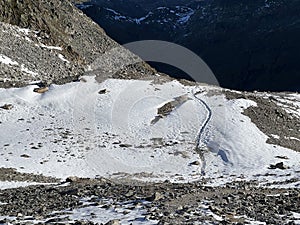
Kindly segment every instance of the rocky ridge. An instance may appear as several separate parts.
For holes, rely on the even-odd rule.
[[[112,49],[120,46],[105,34],[104,30],[87,17],[68,1],[58,1],[54,0],[48,1],[25,1],[13,0],[8,2],[0,1],[0,11],[2,12],[0,16],[1,28],[0,34],[1,40],[1,55],[6,58],[8,57],[13,63],[1,64],[0,84],[2,87],[17,86],[23,86],[33,81],[42,81],[48,84],[53,83],[61,84],[75,80],[86,71],[96,69],[88,67],[97,59],[101,57],[106,52]],[[134,73],[147,74],[153,75],[154,70],[145,63],[141,62],[133,65]],[[128,73],[133,68],[121,68]]]

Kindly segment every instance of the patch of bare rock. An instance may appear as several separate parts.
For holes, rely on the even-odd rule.
[[[71,178],[59,185],[34,186],[5,190],[0,190],[0,202],[8,203],[0,207],[0,216],[11,215],[17,218],[14,220],[8,221],[15,225],[25,217],[29,218],[28,223],[38,218],[49,223],[67,223],[69,215],[65,215],[64,219],[54,218],[52,212],[67,209],[72,209],[85,207],[80,199],[89,199],[87,204],[107,210],[115,208],[120,208],[124,202],[131,202],[132,206],[129,210],[133,210],[137,207],[144,209],[143,220],[157,220],[161,224],[190,224],[210,222],[212,224],[246,224],[249,218],[269,224],[293,224],[292,213],[300,213],[300,189],[271,189],[259,187],[254,183],[248,182],[237,182],[226,185],[222,187],[211,187],[205,186],[205,182],[199,182],[183,184],[166,182],[160,183],[145,183],[134,181],[122,182],[118,182],[101,178],[99,179],[90,179]],[[87,220],[84,221],[72,221],[76,224],[95,224]],[[114,219],[103,223],[110,224],[119,224],[120,220]],[[108,203],[103,204],[103,199],[113,199]]]

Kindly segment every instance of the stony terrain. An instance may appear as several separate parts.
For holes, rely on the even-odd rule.
[[[0,191],[0,202],[6,203],[0,207],[0,214],[12,217],[1,221],[3,223],[30,223],[34,221],[41,221],[49,224],[64,223],[70,220],[68,211],[59,212],[66,209],[86,208],[92,206],[96,206],[103,210],[116,210],[124,208],[124,216],[137,208],[146,210],[139,220],[143,221],[160,220],[159,224],[248,224],[251,219],[269,224],[296,224],[292,213],[299,213],[300,194],[299,189],[274,189],[258,188],[255,183],[240,182],[230,183],[223,187],[207,187],[204,180],[200,182],[185,184],[173,184],[168,182],[151,184],[128,181],[111,181],[104,179],[82,179],[70,178],[65,182],[55,185],[32,186],[21,188],[4,190]],[[79,220],[72,223],[79,224],[96,224]],[[119,219],[114,221],[106,224],[119,224]],[[108,204],[104,199],[113,199]],[[57,212],[52,214],[53,210]]]
[[[70,82],[78,79],[78,76],[84,72],[83,67],[79,67],[77,64],[65,59],[66,55],[61,47],[55,46],[48,46],[44,44],[38,33],[34,31],[23,29],[23,30],[16,26],[12,26],[1,22],[0,25],[1,29],[0,34],[0,38],[2,42],[1,47],[0,45],[1,56],[10,58],[13,63],[0,63],[0,85],[3,87],[22,86],[32,82],[39,82],[41,81],[49,84],[53,82],[58,83]]]
[[[299,110],[299,106],[293,104],[293,97],[288,95],[290,93],[272,93],[272,96],[267,93],[236,92],[224,91],[225,94],[228,99],[249,99],[255,101],[257,104],[257,106],[252,106],[248,108],[243,113],[250,118],[256,125],[259,129],[269,136],[268,143],[279,145],[292,149],[296,151],[300,151],[300,118],[292,114],[290,110],[296,111]],[[295,138],[288,138],[293,137]]]
[[[0,181],[27,181],[31,182],[48,183],[55,183],[60,181],[59,179],[51,177],[46,177],[42,175],[29,174],[17,172],[16,169],[10,168],[0,168]]]
[[[0,22],[5,22],[19,27],[12,27],[2,23],[0,32],[1,44],[0,48],[1,54],[11,59],[15,63],[11,65],[1,65],[0,80],[1,87],[18,86],[23,86],[33,81],[41,81],[47,84],[56,83],[60,84],[69,82],[75,80],[87,70],[96,69],[89,66],[97,59],[103,57],[104,53],[109,51],[114,48],[119,47],[117,43],[107,36],[103,30],[68,1],[58,1],[54,0],[48,1],[25,1],[13,0],[8,3],[4,1],[0,1],[0,11],[3,12],[0,16]],[[120,68],[126,73],[132,72],[143,74],[153,74],[154,70],[145,63],[142,62],[132,66],[131,68]],[[107,65],[106,71],[111,69],[111,65]]]

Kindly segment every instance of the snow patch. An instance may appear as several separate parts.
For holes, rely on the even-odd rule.
[[[263,133],[251,122],[250,118],[241,113],[246,108],[257,104],[253,101],[242,99],[228,100],[222,95],[212,95],[207,93],[214,92],[219,88],[207,86],[185,86],[176,81],[159,84],[154,84],[150,81],[122,80],[110,79],[98,84],[93,77],[84,77],[85,82],[79,82],[62,85],[51,85],[48,92],[41,95],[33,92],[35,85],[22,88],[0,89],[0,106],[9,103],[15,107],[9,111],[0,111],[1,129],[6,131],[0,133],[0,145],[4,150],[0,162],[1,167],[19,168],[22,164],[22,172],[41,173],[45,175],[63,178],[70,176],[88,177],[103,176],[109,178],[129,178],[150,181],[162,181],[167,179],[174,182],[187,182],[202,179],[204,170],[205,177],[210,179],[208,185],[221,185],[228,182],[243,180],[256,180],[265,185],[272,185],[272,182],[290,180],[298,177],[300,153],[285,148],[266,143],[268,136]],[[162,117],[155,123],[151,122],[159,115],[158,110],[167,103],[174,101],[179,96],[186,96],[191,99],[170,110],[166,104],[167,114],[161,113]],[[278,155],[285,155],[288,159],[283,162],[290,168],[285,170],[270,170],[269,165],[279,163]],[[197,97],[206,103],[211,112],[209,118],[207,108],[196,99],[193,94],[198,92]],[[201,135],[199,152],[195,151],[199,130]],[[29,155],[25,158],[19,156],[23,154]],[[197,160],[199,165],[192,165]],[[289,186],[296,186],[295,182]],[[276,175],[265,176],[271,173]]]
[[[280,136],[279,135],[271,134],[271,138],[272,137],[276,139],[280,139]]]
[[[18,31],[23,33],[28,36],[31,31],[29,30],[31,29],[22,28],[18,28]]]
[[[19,65],[19,63],[15,61],[14,61],[10,58],[2,54],[0,54],[0,62],[4,64],[12,66],[15,65]]]
[[[134,202],[125,202],[117,203],[118,207],[116,208],[114,207],[110,209],[106,209],[102,208],[103,205],[112,203],[111,200],[105,200],[101,205],[97,206],[88,206],[88,202],[86,202],[86,207],[82,208],[75,209],[71,211],[65,211],[68,213],[71,220],[86,220],[101,224],[105,224],[110,221],[116,219],[120,221],[120,224],[129,225],[129,224],[136,225],[151,225],[158,224],[159,221],[146,219],[145,216],[147,212],[144,208],[143,205],[147,204],[147,202],[140,202],[140,206],[135,206]],[[126,209],[131,208],[131,211]],[[132,211],[132,206],[134,208]]]
[[[54,46],[49,46],[42,44],[38,44],[40,45],[36,44],[36,46],[43,48],[45,48],[51,50],[56,50],[61,51],[64,50],[60,47]]]
[[[32,75],[33,77],[38,75],[38,73],[32,71],[27,68],[26,68],[24,64],[22,64],[21,67],[21,71],[26,73]]]
[[[63,61],[67,63],[69,63],[71,62],[67,60],[62,54],[58,54],[58,57]]]

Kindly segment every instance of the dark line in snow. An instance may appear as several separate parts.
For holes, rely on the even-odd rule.
[[[205,175],[206,161],[205,159],[203,150],[200,145],[201,143],[202,134],[203,134],[208,124],[211,119],[212,115],[212,112],[210,108],[207,103],[203,100],[197,97],[197,94],[202,93],[199,91],[195,93],[193,93],[193,95],[198,101],[202,106],[204,106],[208,113],[206,119],[201,127],[197,136],[196,143],[195,151],[198,153],[202,162],[201,170],[201,174],[204,175]]]

